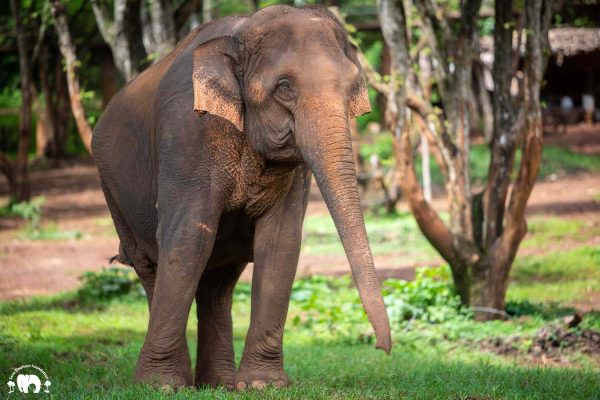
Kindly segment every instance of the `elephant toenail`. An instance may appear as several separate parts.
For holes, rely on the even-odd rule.
[[[254,380],[252,383],[252,388],[260,390],[264,389],[267,385],[267,384],[265,381],[261,380]]]
[[[164,384],[163,386],[162,384],[161,390],[165,393],[174,393],[175,391],[172,385],[168,384]]]
[[[238,390],[243,390],[247,388],[247,386],[245,382],[238,382],[237,387]]]
[[[281,388],[285,386],[286,385],[285,381],[281,380],[276,380],[273,384],[274,387],[277,388]]]

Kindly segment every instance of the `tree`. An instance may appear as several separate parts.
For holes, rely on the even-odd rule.
[[[144,43],[146,50],[154,60],[159,60],[171,51],[175,46],[177,40],[175,27],[174,12],[170,0],[152,0],[148,8],[147,2],[142,2],[142,25],[143,29]]]
[[[67,81],[72,112],[76,123],[79,134],[87,150],[91,155],[91,150],[92,130],[86,119],[85,112],[81,99],[81,91],[77,72],[78,64],[75,48],[69,29],[65,10],[60,0],[51,0],[51,9],[54,20],[56,30],[58,34],[60,51],[65,60],[67,73]]]
[[[510,82],[518,75],[512,39],[517,25],[512,1],[496,1],[495,60],[493,74],[496,85],[493,95],[494,127],[490,145],[492,152],[487,185],[482,193],[472,193],[468,160],[470,124],[469,105],[472,83],[472,69],[478,37],[475,28],[481,0],[465,0],[460,3],[460,18],[451,22],[432,0],[416,0],[412,2],[417,15],[412,21],[419,28],[420,34],[416,49],[427,48],[432,78],[425,79],[409,67],[421,52],[407,52],[414,38],[408,35],[408,20],[402,0],[379,0],[379,15],[384,37],[390,49],[391,63],[390,84],[384,83],[361,58],[371,85],[387,97],[389,115],[386,121],[395,138],[396,164],[403,192],[422,232],[450,266],[457,291],[464,303],[471,306],[479,319],[493,318],[504,313],[504,303],[509,273],[520,243],[526,232],[525,208],[539,170],[542,131],[539,93],[548,47],[547,35],[552,13],[552,2],[548,0],[529,0],[525,7],[525,29],[517,32],[520,36],[526,31],[526,46],[522,89],[516,99],[510,96]],[[411,111],[411,121],[415,122],[432,148],[445,180],[451,220],[447,225],[425,199],[414,168],[413,146],[404,114],[406,105]],[[511,180],[516,149],[520,141],[522,152],[516,180]],[[433,89],[440,95],[441,109],[432,107],[429,96]]]
[[[21,5],[15,0],[11,0],[10,3],[15,25],[19,58],[20,86],[22,99],[21,102],[19,118],[19,141],[16,160],[14,164],[7,156],[0,154],[0,168],[7,178],[9,185],[10,195],[18,202],[30,200],[30,186],[28,170],[28,154],[30,139],[32,132],[32,95],[31,90],[32,82],[31,67],[27,47],[25,30],[21,16]]]
[[[128,81],[134,78],[144,67],[147,63],[147,54],[143,44],[143,32],[141,18],[141,0],[114,0],[111,11],[111,3],[107,0],[92,0],[91,2],[95,18],[102,37],[111,49],[116,66],[123,78]]]

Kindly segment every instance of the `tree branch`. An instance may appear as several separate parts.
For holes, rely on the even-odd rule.
[[[542,125],[540,99],[540,88],[547,58],[544,54],[548,49],[548,37],[549,21],[546,13],[542,13],[543,9],[550,10],[553,2],[546,0],[531,0],[526,3],[526,27],[527,33],[525,63],[525,101],[526,113],[524,130],[526,134],[522,147],[522,156],[517,178],[511,194],[506,223],[506,228],[501,237],[503,247],[508,250],[509,254],[515,254],[522,238],[527,230],[525,219],[525,211],[528,200],[538,175],[542,152]]]
[[[381,24],[382,33],[385,40],[390,49],[391,65],[391,69],[390,84],[393,95],[387,96],[387,105],[386,109],[390,123],[389,125],[393,127],[396,138],[399,139],[405,120],[405,116],[407,89],[407,81],[410,59],[408,37],[406,26],[406,16],[402,0],[378,0],[378,13]]]
[[[484,207],[485,211],[482,230],[484,248],[490,246],[502,232],[505,206],[516,147],[516,143],[519,130],[515,123],[515,114],[510,91],[512,79],[514,74],[512,61],[514,22],[512,10],[512,0],[501,1],[495,2],[494,63],[493,67],[494,89],[493,93],[494,115],[494,131],[492,139],[492,151],[488,175],[487,188],[484,199]]]
[[[112,18],[110,11],[109,6],[105,1],[99,0],[91,0],[92,7],[98,27],[102,36],[106,42],[110,45],[114,44],[116,35],[114,24]]]
[[[91,153],[91,148],[92,130],[87,121],[84,108],[80,98],[81,90],[77,74],[78,62],[73,41],[70,34],[65,10],[60,0],[51,0],[51,10],[55,21],[55,25],[59,38],[59,45],[60,51],[65,60],[67,73],[67,81],[73,115],[82,141],[90,155]]]

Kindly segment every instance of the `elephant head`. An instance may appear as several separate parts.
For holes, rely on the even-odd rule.
[[[356,55],[356,49],[348,42],[345,30],[326,8],[311,7],[299,9],[286,6],[272,6],[258,12],[246,20],[235,35],[216,38],[199,46],[194,52],[194,108],[200,114],[209,113],[226,119],[244,135],[258,153],[271,163],[286,163],[305,162],[312,170],[341,238],[363,306],[375,331],[378,347],[389,353],[391,346],[390,328],[377,277],[361,211],[349,127],[349,119],[371,111],[364,77]]]
[[[29,393],[29,386],[34,385],[33,393],[39,393],[41,386],[41,382],[38,376],[33,374],[19,374],[17,377],[17,385],[20,392],[25,393]]]

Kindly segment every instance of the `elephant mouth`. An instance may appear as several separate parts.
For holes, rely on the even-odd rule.
[[[297,145],[296,142],[293,129],[290,128],[279,135],[276,140],[272,140],[268,146],[270,150],[261,154],[265,159],[282,163],[292,163],[295,165],[304,161],[301,151]]]

